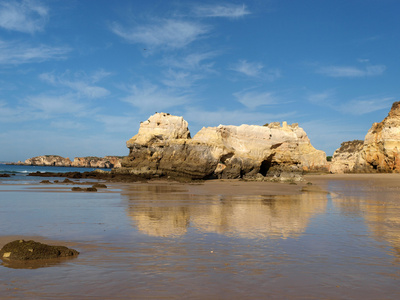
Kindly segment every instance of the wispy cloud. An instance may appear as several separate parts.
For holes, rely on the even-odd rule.
[[[161,80],[162,83],[167,86],[173,88],[188,88],[192,86],[198,80],[202,78],[202,76],[193,74],[189,72],[176,71],[169,69],[168,71],[164,72],[164,76],[165,78]]]
[[[362,115],[377,111],[384,109],[389,110],[395,98],[391,97],[370,97],[368,98],[362,98],[354,99],[350,101],[339,106],[338,109],[339,111],[347,114],[358,115]]]
[[[199,6],[194,9],[194,13],[198,16],[203,17],[218,17],[235,18],[239,18],[244,16],[250,14],[250,12],[244,4],[243,5],[239,5],[227,3],[226,4],[212,5],[207,5]]]
[[[33,33],[38,31],[42,31],[48,19],[48,7],[42,4],[38,1],[28,0],[21,1],[0,1],[0,27],[9,30],[17,31],[27,33]]]
[[[250,63],[245,60],[240,60],[239,62],[232,67],[232,70],[242,73],[245,75],[253,77],[257,77],[261,75],[262,69],[264,68],[263,64],[259,63],[254,63],[256,62]]]
[[[74,80],[68,79],[68,72],[60,76],[56,76],[51,73],[43,73],[39,75],[40,79],[56,86],[65,86],[77,92],[78,96],[85,96],[91,98],[101,98],[109,95],[110,93],[108,90],[102,87],[94,85],[94,83],[112,74],[104,71],[105,70],[101,70],[96,72],[91,76],[89,76],[84,73],[79,74],[75,75],[76,79]]]
[[[192,53],[183,57],[175,58],[177,57],[168,57],[163,60],[163,65],[170,67],[178,68],[183,69],[194,70],[211,71],[214,64],[214,62],[205,62],[221,54],[217,51],[210,51],[208,52],[198,52]]]
[[[382,74],[386,69],[386,65],[370,65],[363,68],[348,66],[332,66],[322,67],[316,70],[317,73],[325,75],[331,77],[344,77],[353,78],[358,77],[377,76]]]
[[[56,120],[58,121],[53,121],[50,123],[50,127],[59,129],[76,130],[83,130],[87,129],[87,126],[81,123],[76,121],[66,120]]]
[[[36,120],[51,119],[57,119],[59,116],[66,115],[77,117],[86,116],[88,111],[94,111],[93,109],[89,110],[88,105],[81,101],[73,94],[54,95],[52,94],[38,94],[40,95],[30,96],[25,98],[15,105],[11,105],[4,101],[0,101],[0,122],[9,123],[16,123],[27,122]]]
[[[77,99],[75,95],[71,94],[63,95],[49,95],[43,94],[41,95],[26,97],[25,101],[26,105],[34,112],[40,115],[41,118],[53,118],[56,116],[66,114],[72,114],[78,116],[86,114],[87,106],[82,102]]]
[[[281,77],[281,72],[277,69],[264,69],[264,65],[262,63],[256,62],[249,62],[246,60],[238,60],[240,61],[231,67],[231,70],[235,71],[247,76],[264,80],[272,81],[280,77]]]
[[[238,103],[239,102],[248,108],[253,110],[254,109],[261,106],[272,105],[279,104],[277,103],[282,103],[280,100],[274,93],[270,92],[265,92],[251,91],[246,90],[232,94],[237,98]]]
[[[132,28],[126,28],[116,23],[111,26],[111,30],[117,35],[129,42],[143,44],[147,47],[152,48],[164,47],[173,49],[182,48],[200,38],[209,31],[209,27],[198,23],[179,20],[168,19],[167,20],[160,21],[155,24],[151,24],[139,26]]]
[[[103,124],[105,128],[105,131],[110,132],[119,132],[128,133],[127,138],[130,137],[129,135],[134,133],[139,127],[141,119],[137,114],[133,114],[128,116],[126,115],[100,115],[100,114],[95,116],[95,120]]]
[[[307,98],[309,102],[326,107],[332,111],[336,111],[343,114],[347,114],[359,116],[384,109],[390,109],[391,104],[396,99],[393,97],[366,96],[344,101],[340,101],[336,95],[334,90],[329,90],[321,92],[309,94]]]
[[[301,126],[306,132],[311,141],[313,146],[317,149],[325,151],[327,155],[333,155],[334,151],[338,148],[343,141],[348,141],[356,139],[364,139],[366,132],[368,129],[364,127],[362,123],[355,123],[350,125],[345,123],[341,117],[337,119],[333,119],[329,120],[325,119],[311,119],[302,123],[301,122]]]
[[[144,111],[151,110],[161,110],[172,107],[184,104],[188,102],[187,96],[179,93],[172,89],[163,89],[156,85],[150,84],[144,84],[141,86],[134,85],[130,87],[128,96],[122,99],[124,101]]]
[[[309,93],[307,97],[307,100],[313,104],[322,105],[328,106],[333,105],[335,94],[334,90],[325,90],[327,91],[313,93]]]
[[[0,64],[11,65],[16,65],[30,63],[38,63],[50,60],[59,60],[66,59],[66,54],[72,50],[68,47],[53,47],[45,45],[35,46],[28,45],[24,43],[16,41],[8,42],[0,40]]]

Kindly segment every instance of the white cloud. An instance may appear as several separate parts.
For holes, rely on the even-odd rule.
[[[192,53],[184,57],[175,58],[171,57],[163,59],[163,64],[170,67],[193,70],[200,70],[205,71],[212,72],[212,68],[215,62],[203,63],[203,61],[209,60],[220,54],[216,51],[209,51],[211,52],[197,53]]]
[[[218,17],[235,18],[239,18],[244,16],[250,14],[250,13],[245,5],[238,5],[227,3],[225,4],[213,5],[209,5],[199,6],[194,9],[194,11],[197,16],[204,17]]]
[[[105,131],[110,132],[115,132],[126,133],[128,139],[132,133],[132,137],[138,129],[140,125],[140,118],[138,114],[133,114],[132,116],[120,115],[116,116],[110,115],[97,115],[95,118],[97,122],[103,123],[105,127]]]
[[[246,90],[232,94],[237,98],[238,102],[239,102],[245,106],[250,109],[254,109],[261,106],[270,105],[281,103],[281,102],[274,94],[274,93],[269,92],[265,92],[249,91]]]
[[[238,72],[247,76],[259,79],[264,80],[272,81],[282,76],[278,69],[274,69],[262,70],[264,69],[264,65],[258,62],[248,62],[245,60],[240,60],[239,62],[234,65],[231,69],[232,70]]]
[[[67,47],[53,47],[44,45],[36,46],[31,46],[24,43],[18,42],[7,42],[0,40],[0,64],[16,65],[30,63],[38,63],[50,60],[58,60],[65,59],[67,53],[71,51],[71,49]]]
[[[10,30],[28,33],[33,33],[37,31],[42,31],[48,19],[48,8],[42,4],[38,1],[28,0],[22,1],[4,1],[0,2],[0,27]]]
[[[381,98],[364,98],[354,99],[350,101],[339,106],[338,110],[343,113],[355,115],[362,115],[384,109],[390,109],[391,105],[396,98],[390,97],[383,97]]]
[[[78,96],[83,96],[91,98],[101,98],[109,95],[110,93],[108,90],[102,87],[93,85],[93,83],[98,81],[112,74],[104,71],[105,70],[101,70],[95,72],[92,76],[88,76],[84,73],[78,74],[74,76],[79,78],[74,80],[67,79],[68,75],[68,72],[60,76],[55,76],[51,73],[43,73],[39,75],[40,79],[57,86],[65,86],[70,88],[78,93]]]
[[[17,123],[33,121],[45,119],[55,119],[62,115],[70,115],[78,117],[87,116],[88,111],[93,112],[93,109],[89,110],[87,105],[81,101],[73,94],[60,95],[56,95],[40,94],[42,95],[30,96],[25,98],[18,104],[14,106],[11,106],[4,101],[0,101],[0,122],[7,123]]]
[[[178,48],[182,48],[200,38],[209,31],[208,26],[202,25],[197,23],[177,20],[173,20],[169,19],[153,24],[144,25],[129,29],[123,28],[120,24],[115,23],[111,26],[111,30],[116,34],[131,43],[138,43],[146,45],[146,47],[151,48],[165,47],[174,49]]]
[[[326,91],[317,93],[313,93],[309,94],[307,98],[310,103],[321,105],[329,105],[333,104],[335,94],[333,90],[328,90]]]
[[[52,121],[50,124],[50,128],[51,127],[59,129],[63,129],[72,130],[70,129],[77,130],[81,130],[88,129],[86,128],[88,127],[81,123],[76,121],[66,120],[60,120],[56,121]]]
[[[261,63],[250,63],[245,60],[241,60],[231,69],[233,70],[244,74],[248,76],[255,77],[257,77],[261,75],[261,72],[264,67]]]
[[[66,114],[81,115],[85,115],[87,110],[86,105],[77,99],[75,95],[71,94],[63,95],[59,96],[47,95],[44,94],[42,95],[27,97],[25,100],[26,105],[35,112],[41,117],[46,118],[52,118],[58,115]]]
[[[323,92],[310,94],[308,97],[308,101],[315,104],[321,105],[335,111],[346,114],[357,115],[362,115],[370,113],[376,111],[384,109],[390,109],[391,104],[396,99],[393,97],[375,97],[371,96],[367,97],[361,97],[351,100],[339,101],[337,96],[333,90],[328,90]]]
[[[165,85],[172,88],[187,88],[192,86],[195,82],[196,81],[202,78],[202,76],[198,75],[191,74],[190,72],[185,72],[175,71],[171,69],[164,73],[165,78],[160,81]]]
[[[349,66],[332,66],[322,67],[317,70],[317,74],[318,73],[331,77],[349,77],[351,78],[358,77],[377,76],[382,74],[386,70],[386,66],[382,65],[371,65],[364,68],[360,68]]]
[[[185,104],[188,100],[186,96],[178,93],[171,89],[162,89],[155,85],[151,84],[145,84],[139,88],[136,84],[130,87],[130,95],[122,99],[124,101],[142,110],[149,110],[160,111],[164,109],[176,106]]]

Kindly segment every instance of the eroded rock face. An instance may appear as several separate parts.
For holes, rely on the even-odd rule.
[[[73,167],[80,167],[101,168],[117,168],[121,167],[121,158],[114,156],[105,156],[104,158],[102,157],[75,157],[74,160],[71,165]]]
[[[335,151],[334,157],[333,155],[331,172],[337,173],[350,172],[400,172],[400,102],[394,102],[387,117],[381,123],[374,123],[366,135],[362,145],[350,149],[342,148],[342,147]],[[345,155],[349,156],[348,161],[344,160]]]
[[[102,168],[117,168],[121,167],[121,163],[122,157],[115,156],[95,157],[92,156],[88,157],[75,157],[72,163],[69,158],[65,158],[57,155],[43,155],[27,159],[24,163],[20,162],[16,163],[20,165],[45,166],[71,167],[79,167]]]
[[[381,123],[374,123],[366,135],[363,148],[361,154],[362,159],[365,160],[366,166],[379,171],[386,172],[400,172],[400,102],[395,102],[392,106],[391,110],[386,118]]]
[[[267,126],[246,125],[236,126],[223,126],[202,128],[191,140],[187,122],[183,118],[163,113],[156,113],[140,126],[139,132],[127,142],[127,146],[130,150],[129,156],[123,160],[121,172],[128,172],[133,174],[177,176],[188,177],[194,179],[206,178],[212,176],[216,176],[220,178],[240,178],[246,175],[255,175],[259,173],[265,176],[271,168],[278,166],[284,166],[295,171],[299,171],[326,167],[326,156],[324,152],[315,149],[311,144],[304,130],[296,124],[288,125],[284,122],[282,127],[279,123],[273,123]]]
[[[356,165],[360,163],[360,155],[365,141],[359,140],[355,140],[353,141],[343,142],[340,148],[335,151],[332,158],[332,162],[330,170],[333,173],[344,173],[353,172]]]
[[[35,157],[25,160],[24,164],[26,165],[43,166],[61,166],[59,167],[67,166],[71,166],[71,161],[69,158],[65,158],[57,155],[42,155],[44,156],[39,156]]]

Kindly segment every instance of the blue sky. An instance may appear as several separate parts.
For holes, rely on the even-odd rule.
[[[167,112],[184,117],[188,122],[192,136],[204,126],[255,124],[261,125],[275,121],[297,123],[305,129],[313,145],[331,155],[342,141],[363,139],[373,122],[380,122],[387,114],[393,102],[400,100],[400,0],[311,0],[187,1],[73,1],[0,1],[0,161],[15,161],[46,154],[55,154],[67,157],[84,156],[125,155],[129,152],[124,142],[137,133],[140,123],[156,112]]]

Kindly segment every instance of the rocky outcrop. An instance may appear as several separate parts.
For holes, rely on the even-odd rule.
[[[74,167],[102,168],[117,168],[121,167],[121,161],[123,157],[114,156],[96,157],[75,157],[72,163],[69,158],[65,158],[57,155],[46,155],[42,156],[39,156],[28,159],[23,162],[19,162],[15,164],[21,165],[42,166]]]
[[[100,168],[117,168],[121,167],[121,162],[120,164],[121,157],[111,156],[105,156],[104,158],[94,157],[75,157],[74,160],[71,164],[72,167],[81,167]]]
[[[357,164],[359,164],[360,158],[360,154],[364,144],[364,141],[360,140],[355,140],[353,141],[343,142],[340,148],[335,151],[332,158],[332,163],[330,168],[330,172],[335,173],[345,173],[352,172]]]
[[[40,166],[57,166],[62,167],[67,166],[71,166],[71,161],[69,158],[65,158],[57,155],[42,155],[44,156],[39,156],[27,159],[23,164],[25,165]]]
[[[400,102],[394,102],[387,117],[381,123],[374,123],[368,132],[361,146],[359,146],[349,149],[352,151],[351,158],[348,163],[342,159],[342,156],[346,156],[346,150],[349,154],[348,150],[340,148],[336,150],[332,160],[332,165],[331,172],[337,173],[350,172],[400,172]]]
[[[127,141],[127,146],[130,150],[129,156],[122,161],[122,167],[119,171],[138,175],[155,176],[187,177],[197,179],[212,177],[225,178],[238,178],[260,175],[265,176],[274,172],[279,175],[276,169],[294,172],[298,172],[326,167],[326,156],[324,152],[315,149],[311,144],[304,130],[296,124],[288,125],[285,121],[281,127],[280,123],[273,123],[266,126],[247,125],[210,127],[202,129],[191,139],[187,123],[182,117],[174,116],[164,113],[157,113],[141,124],[138,134]]]
[[[381,123],[374,123],[366,135],[363,148],[361,154],[362,163],[367,167],[383,172],[393,172],[391,171],[400,172],[400,102],[395,102],[392,107],[387,117]]]

